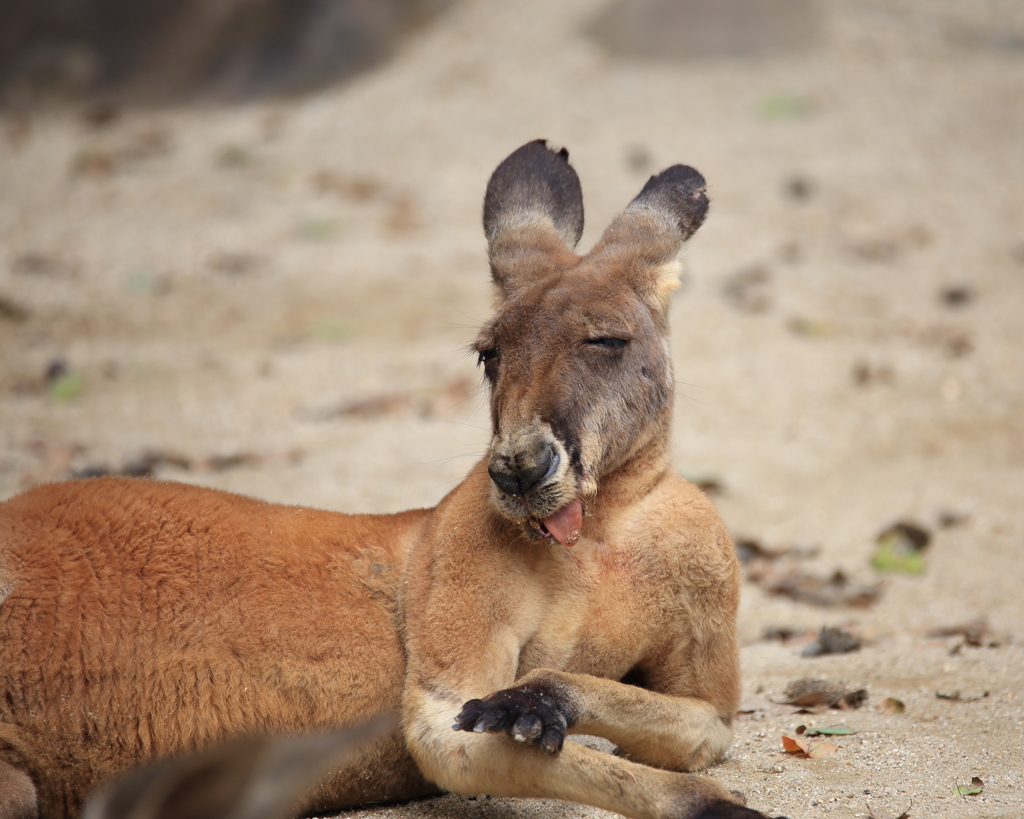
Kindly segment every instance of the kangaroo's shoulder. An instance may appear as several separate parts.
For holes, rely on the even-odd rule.
[[[703,490],[671,468],[667,468],[653,487],[627,511],[626,518],[631,526],[653,532],[676,543],[695,540],[718,549],[724,548],[721,540],[729,541],[731,551],[731,542],[713,502]]]
[[[641,564],[659,566],[662,572],[677,576],[684,587],[709,584],[738,588],[739,571],[732,539],[713,503],[701,489],[672,470],[668,470],[651,491],[623,514],[619,524],[619,533]]]

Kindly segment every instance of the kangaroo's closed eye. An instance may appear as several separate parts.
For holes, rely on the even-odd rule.
[[[587,344],[594,346],[610,348],[611,349],[620,349],[625,348],[628,344],[630,340],[609,336],[588,339]]]

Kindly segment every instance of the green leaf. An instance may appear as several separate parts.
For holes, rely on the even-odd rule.
[[[298,238],[309,241],[324,241],[332,239],[340,231],[340,225],[336,220],[330,219],[306,219],[298,223],[294,229]]]
[[[250,150],[244,146],[232,144],[222,147],[218,152],[216,158],[216,164],[221,167],[228,168],[238,168],[249,164],[252,159],[252,155]]]
[[[52,401],[59,403],[68,403],[79,397],[83,391],[85,384],[83,376],[76,372],[68,372],[55,379],[49,386],[49,394]]]
[[[760,104],[760,114],[766,119],[773,120],[796,119],[805,117],[814,112],[815,106],[814,101],[806,96],[794,94],[776,94],[763,99]]]
[[[952,789],[954,794],[960,796],[973,796],[981,794],[984,787],[984,783],[980,778],[975,776],[969,785],[962,785],[958,784]]]
[[[313,338],[323,341],[340,341],[349,338],[354,331],[351,323],[342,319],[328,318],[319,318],[309,322],[307,326],[307,334]]]
[[[128,292],[136,294],[156,294],[165,288],[165,284],[161,281],[160,277],[150,270],[144,269],[138,269],[131,272],[126,281],[125,285]]]
[[[828,338],[836,335],[836,329],[835,325],[827,320],[809,318],[799,316],[791,318],[787,323],[787,326],[790,331],[797,335],[814,338]]]
[[[834,726],[817,729],[815,729],[815,733],[823,735],[836,736],[841,736],[852,735],[858,732],[848,726],[842,725],[837,726]]]
[[[923,553],[930,539],[930,534],[925,530],[915,525],[901,522],[887,529],[878,536],[876,549],[872,557],[872,566],[877,570],[885,572],[899,572],[907,574],[920,574],[926,569]]]
[[[906,574],[923,574],[925,567],[923,556],[917,553],[901,553],[884,544],[880,544],[872,558],[872,567],[879,571],[886,572],[898,572]]]

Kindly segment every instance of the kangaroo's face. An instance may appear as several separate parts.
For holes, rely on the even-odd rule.
[[[582,264],[564,272],[549,275],[508,299],[481,332],[476,346],[491,388],[492,443],[489,471],[493,481],[493,499],[501,513],[514,520],[528,522],[535,531],[562,541],[575,539],[580,529],[574,508],[568,521],[553,521],[553,532],[543,522],[568,505],[594,497],[601,476],[621,465],[641,447],[664,435],[673,393],[672,374],[665,334],[647,307],[615,266]]]
[[[490,386],[493,435],[488,466],[495,509],[533,535],[573,545],[581,532],[583,508],[596,497],[601,478],[622,466],[643,449],[667,440],[674,380],[668,351],[667,297],[678,282],[677,254],[683,241],[698,227],[707,209],[703,178],[692,169],[676,166],[651,180],[640,195],[612,224],[592,252],[580,258],[571,249],[582,231],[582,204],[578,181],[563,152],[556,153],[537,141],[516,151],[497,168],[488,187],[483,224],[490,240],[491,271],[499,292],[498,311],[481,330],[475,346]]]

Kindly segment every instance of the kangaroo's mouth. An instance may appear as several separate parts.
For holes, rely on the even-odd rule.
[[[555,540],[565,546],[572,547],[578,542],[582,529],[583,505],[580,499],[576,498],[549,516],[540,520],[533,518],[529,518],[529,524],[545,538]]]
[[[572,459],[565,446],[547,429],[526,428],[493,441],[487,471],[491,479],[491,500],[496,511],[505,518],[520,525],[527,536],[557,542],[565,546],[574,546],[581,536],[584,505]]]

